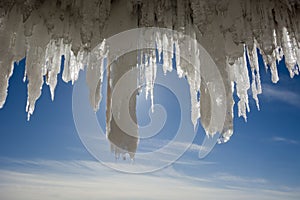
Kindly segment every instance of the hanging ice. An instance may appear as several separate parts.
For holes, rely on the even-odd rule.
[[[176,35],[158,34],[152,35],[157,47],[156,51],[146,50],[141,51],[136,63],[140,70],[137,84],[145,84],[146,93],[150,96],[152,104],[154,99],[153,91],[157,68],[157,63],[162,62],[164,74],[172,70],[172,62],[175,61],[178,77],[186,77],[190,86],[191,102],[191,119],[194,125],[200,117],[204,127],[208,122],[210,111],[206,87],[201,80],[199,52],[196,43],[200,42],[213,58],[221,73],[226,92],[227,110],[222,141],[227,141],[232,133],[233,105],[232,94],[235,85],[239,99],[238,105],[239,115],[246,119],[246,113],[250,110],[248,102],[248,91],[250,87],[258,108],[259,104],[258,95],[262,93],[257,52],[262,55],[266,69],[270,68],[273,83],[278,82],[277,64],[284,56],[287,68],[291,77],[299,74],[300,54],[300,2],[293,0],[256,1],[250,0],[222,1],[192,0],[181,0],[175,1],[167,0],[115,1],[105,0],[77,1],[61,0],[30,1],[20,0],[1,0],[0,8],[0,109],[4,106],[7,95],[8,83],[13,71],[13,63],[26,56],[26,68],[24,78],[27,82],[27,106],[28,118],[34,113],[35,103],[41,94],[41,90],[45,80],[50,89],[52,99],[54,99],[57,80],[57,76],[60,71],[62,56],[64,56],[64,67],[62,77],[65,82],[76,81],[80,70],[87,70],[87,83],[90,89],[90,100],[95,112],[99,107],[101,99],[100,91],[103,80],[104,68],[104,58],[109,56],[109,48],[106,44],[104,39],[127,29],[141,27],[159,27],[173,29],[180,33]],[[195,40],[188,45],[190,58],[196,65],[195,69],[179,55],[183,53],[181,37],[186,34]],[[124,72],[111,69],[108,73],[109,88],[113,88],[116,80]],[[107,112],[107,129],[109,133],[114,125],[109,112]],[[89,53],[98,43],[102,44],[95,57]],[[110,109],[111,99],[108,98],[106,109]],[[250,69],[246,65],[246,54],[249,60]],[[99,68],[95,67],[97,62],[101,64]],[[174,52],[166,51],[173,48]],[[251,78],[247,77],[250,70]]]
[[[232,80],[236,85],[237,95],[239,97],[238,108],[238,117],[243,116],[246,121],[247,117],[246,114],[247,110],[249,112],[250,110],[248,100],[248,89],[250,88],[250,84],[248,74],[246,58],[246,51],[243,56],[234,61],[234,63],[230,64],[230,59],[228,59],[228,69],[229,69]]]
[[[253,98],[256,102],[257,107],[259,110],[259,105],[258,94],[261,94],[262,92],[260,77],[259,68],[258,58],[256,41],[255,39],[253,45],[252,49],[247,48],[247,53],[249,60],[251,68],[252,83],[251,84]]]

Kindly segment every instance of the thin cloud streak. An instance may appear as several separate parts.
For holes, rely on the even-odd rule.
[[[289,144],[293,144],[298,145],[299,143],[299,141],[286,138],[282,137],[275,136],[271,138],[271,141],[274,142],[279,142]]]
[[[215,179],[217,180],[229,182],[241,184],[241,183],[246,184],[267,184],[268,182],[267,180],[259,178],[253,178],[247,177],[247,178],[239,176],[232,175],[227,173],[218,173],[220,174],[216,174]]]

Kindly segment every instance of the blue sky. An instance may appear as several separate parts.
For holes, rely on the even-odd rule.
[[[191,148],[176,162],[172,165],[156,172],[147,174],[135,175],[117,172],[104,166],[89,154],[79,139],[73,120],[72,111],[72,85],[63,82],[60,74],[54,102],[51,101],[49,88],[44,84],[42,96],[37,102],[34,114],[29,122],[26,121],[27,114],[25,113],[26,99],[26,85],[22,82],[24,71],[24,60],[15,66],[14,73],[10,81],[9,94],[4,108],[0,110],[1,131],[0,136],[0,199],[40,199],[41,195],[45,199],[82,199],[88,197],[92,199],[142,199],[180,199],[185,198],[200,199],[300,199],[300,138],[298,127],[300,116],[300,77],[290,79],[283,63],[279,65],[280,82],[275,85],[270,82],[270,74],[261,67],[261,75],[263,86],[263,94],[259,96],[261,110],[257,111],[254,100],[250,98],[250,111],[247,124],[242,118],[234,118],[235,129],[234,134],[228,143],[215,146],[212,152],[204,159],[198,160],[198,147],[204,135],[203,130],[199,129],[198,134]],[[173,113],[164,130],[157,138],[155,146],[162,145],[176,125],[177,105],[171,94],[163,88],[155,90],[155,102],[166,105],[166,110]],[[137,115],[143,115],[147,110],[141,109]],[[141,119],[140,123],[147,123],[147,118]],[[149,101],[141,100],[144,105],[149,105]]]

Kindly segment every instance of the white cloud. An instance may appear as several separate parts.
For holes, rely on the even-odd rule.
[[[35,200],[44,199],[42,200],[59,199],[67,200],[86,199],[147,199],[206,199],[204,200],[215,199],[229,200],[241,199],[245,200],[250,199],[270,200],[283,199],[299,199],[300,194],[299,191],[280,191],[266,190],[262,188],[224,188],[211,186],[204,180],[190,179],[172,168],[168,168],[154,174],[147,174],[135,175],[115,172],[104,167],[99,162],[89,161],[69,161],[65,162],[40,160],[38,161],[24,161],[23,168],[16,171],[0,169],[0,193],[1,199],[10,200]],[[234,179],[237,183],[245,179],[237,178],[224,174],[220,179]],[[31,166],[40,166],[37,171]]]
[[[286,138],[282,137],[275,136],[271,138],[271,141],[276,142],[280,142],[288,144],[299,144],[299,141]]]
[[[185,149],[189,152],[199,152],[200,150],[204,150],[203,151],[210,149],[209,148],[202,145],[197,144],[193,143],[181,142],[176,141],[172,141],[172,149]],[[147,147],[151,150],[155,150],[160,148],[165,145],[166,145],[171,141],[167,140],[157,139],[153,139],[149,141],[151,142],[145,141],[144,141],[143,145]],[[170,154],[174,155],[174,151],[169,151],[171,152],[165,152],[163,153]],[[151,146],[151,148],[148,147]]]
[[[263,95],[270,98],[270,100],[279,100],[281,101],[297,107],[300,108],[300,94],[291,91],[285,90],[280,90],[280,88],[276,87],[277,88],[270,86],[272,85],[264,84],[263,87]]]

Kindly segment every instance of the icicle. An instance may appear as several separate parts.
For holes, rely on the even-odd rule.
[[[82,50],[79,51],[76,57],[74,53],[71,49],[71,44],[66,44],[64,50],[65,61],[63,74],[62,76],[64,81],[67,82],[71,81],[73,85],[78,78],[80,69],[81,70],[84,70],[84,68],[87,63],[87,59],[88,54],[86,51]]]
[[[228,130],[222,133],[221,137],[218,139],[218,144],[224,143],[228,142],[233,134],[233,130],[231,129]]]
[[[271,79],[273,83],[277,83],[279,81],[278,68],[277,70],[276,55],[274,51],[272,54],[273,55],[268,55],[267,58],[270,64],[271,75]]]
[[[190,87],[191,103],[191,120],[194,126],[195,129],[196,127],[197,121],[200,117],[200,101],[199,103],[198,98],[199,90],[197,89],[195,84],[191,84]]]
[[[165,75],[167,72],[167,71],[171,72],[173,68],[172,67],[172,63],[171,56],[169,56],[173,53],[172,52],[168,52],[167,49],[173,49],[173,36],[167,36],[165,32],[163,35],[163,70]]]
[[[26,112],[28,113],[27,118],[27,120],[29,120],[31,115],[33,114],[35,107],[36,100],[40,97],[43,83],[44,83],[43,78],[43,71],[44,71],[42,67],[44,63],[44,52],[41,48],[35,47],[30,46],[30,42],[28,45],[26,60],[26,76],[28,81],[27,90],[28,95],[27,99]]]
[[[191,120],[194,126],[196,129],[197,121],[200,117],[200,97],[199,99],[200,91],[201,80],[200,67],[200,57],[199,52],[198,45],[194,31],[191,34],[191,41],[189,41],[189,48],[188,46],[189,52],[189,56],[192,61],[193,61],[194,65],[195,66],[190,66],[189,64],[187,65],[191,68],[189,71],[189,69],[185,67],[183,68],[190,72],[186,72],[184,73],[187,77],[190,89],[191,101]]]
[[[157,56],[158,60],[156,60],[156,63],[160,63],[160,57],[162,53],[163,48],[162,39],[160,32],[156,32],[155,38],[156,46],[158,54]]]
[[[61,61],[61,57],[63,54],[63,43],[62,39],[57,40],[59,41],[52,40],[47,46],[45,56],[46,64],[45,62],[47,72],[46,83],[48,86],[49,84],[51,94],[52,102],[54,99],[54,93],[57,83],[57,76],[60,72]]]
[[[298,73],[298,69],[295,69],[296,61],[296,57],[294,49],[294,44],[293,46],[292,40],[288,31],[286,27],[283,27],[282,31],[283,33],[282,42],[283,52],[285,56],[285,60],[286,66],[289,71],[291,79],[292,78],[293,78],[296,73]]]
[[[277,41],[277,36],[276,31],[277,30],[273,29],[273,43],[275,47],[275,51],[274,49],[275,53],[277,62],[278,63],[282,60],[283,54],[282,50]]]
[[[12,75],[14,67],[14,64],[11,60],[11,64],[5,63],[4,63],[0,61],[0,110],[4,105],[5,101],[7,97],[7,91],[9,79]]]
[[[283,56],[283,55],[280,48],[277,43],[277,38],[276,31],[277,30],[273,29],[273,44],[275,48],[272,53],[271,55],[264,55],[265,58],[263,59],[267,59],[268,63],[268,64],[270,67],[271,75],[271,79],[273,83],[277,83],[279,80],[278,72],[277,67],[277,63],[280,62]]]
[[[260,77],[259,71],[259,67],[257,51],[257,47],[256,45],[257,41],[255,40],[254,39],[253,48],[254,49],[247,49],[247,51],[251,68],[252,77],[252,81],[251,86],[253,98],[256,102],[256,105],[259,111],[259,100],[257,95],[262,93]]]
[[[176,54],[175,52],[176,67],[177,73],[180,79],[181,78],[184,76],[184,72],[181,67],[180,62],[180,53],[179,38],[175,38],[177,39],[174,42],[175,46],[175,50]]]
[[[72,80],[70,70],[71,70],[71,66],[69,65],[71,65],[70,60],[71,62],[71,52],[72,54],[71,48],[71,44],[68,43],[64,45],[64,58],[65,56],[64,63],[64,68],[62,76],[62,78],[64,82],[68,82]]]
[[[72,83],[73,83],[78,79],[79,73],[80,70],[84,70],[84,66],[85,67],[87,63],[85,62],[87,62],[86,58],[88,53],[86,51],[82,50],[81,49],[78,53],[78,55],[73,57],[74,67],[71,71],[71,73]]]
[[[298,67],[300,67],[300,48],[299,46],[299,48],[296,48],[296,52],[297,60]],[[300,46],[300,43],[299,45]]]
[[[154,86],[156,77],[157,67],[155,52],[153,50],[152,55],[152,61],[151,59],[152,64],[151,62],[152,68],[152,81],[151,85],[152,83],[151,92],[151,111],[154,112]]]
[[[195,67],[194,72],[194,76],[195,84],[194,82],[195,87],[195,91],[197,91],[196,97],[197,101],[195,108],[196,108],[194,112],[195,112],[194,117],[195,118],[199,119],[201,117],[200,110],[200,96],[201,78],[201,74],[200,67],[201,63],[200,58],[200,51],[198,47],[198,43],[196,38],[196,34],[194,32],[193,35],[194,42],[192,46],[193,46],[193,52],[192,56],[194,59]],[[194,127],[196,127],[197,120],[194,119]]]
[[[299,46],[295,38],[293,38],[293,42],[295,57],[296,63],[294,67],[294,73],[295,75],[299,75],[300,69],[300,49],[297,47]]]
[[[143,51],[140,50],[138,53],[137,64],[138,71],[139,73],[139,77],[138,75],[137,79],[139,90],[139,92],[142,92],[142,89],[145,82],[145,70],[144,59],[144,55]]]
[[[144,68],[145,71],[144,72],[145,76],[144,74],[145,78],[145,89],[146,99],[148,99],[149,93],[151,86],[150,87],[151,81],[151,68],[149,66],[149,58],[147,54],[145,54],[144,57],[145,57]]]
[[[4,106],[8,93],[9,80],[13,73],[14,67],[14,62],[22,58],[25,50],[24,40],[24,30],[22,26],[21,20],[21,16],[17,13],[17,8],[10,8],[10,15],[5,15],[2,8],[0,10],[0,68],[0,110]]]
[[[155,51],[152,51],[151,55],[145,55],[145,79],[146,91],[145,89],[146,95],[146,99],[147,99],[149,94],[150,94],[151,106],[152,113],[154,110],[154,84],[156,76],[156,72],[157,70]]]
[[[6,36],[2,41],[0,37],[1,46],[2,44],[4,48],[2,49],[0,49],[0,110],[4,105],[8,94],[8,90],[9,80],[13,73],[14,67],[14,60],[12,52],[10,52],[12,47],[14,46],[10,40],[7,40]]]
[[[246,59],[246,53],[244,50],[244,56],[239,58],[231,65],[227,62],[229,64],[229,68],[232,78],[233,76],[234,81],[236,84],[237,96],[239,97],[238,108],[238,117],[243,116],[246,122],[247,118],[246,112],[248,111],[249,112],[250,110],[248,100],[248,96],[247,92],[250,87],[250,83],[248,73]]]
[[[101,86],[103,81],[104,67],[104,59],[107,55],[106,42],[104,39],[98,49],[96,49],[94,53],[88,56],[88,60],[87,71],[86,76],[87,76],[86,80],[89,87],[90,93],[90,99],[91,105],[92,105],[95,112],[99,109],[99,105],[101,100]]]

